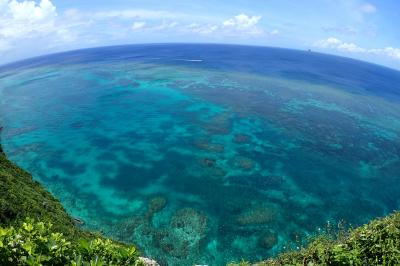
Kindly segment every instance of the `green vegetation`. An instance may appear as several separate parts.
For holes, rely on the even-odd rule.
[[[77,238],[85,236],[90,236],[90,234],[84,232],[75,226],[71,217],[67,214],[59,201],[55,198],[37,182],[32,179],[31,175],[8,160],[0,147],[0,225],[13,225],[17,227],[28,217],[47,223],[52,223],[54,230],[62,233],[70,238],[71,240]]]
[[[31,175],[19,168],[7,159],[0,146],[0,265],[72,265],[76,266],[85,265],[95,266],[106,265],[139,265],[143,264],[138,258],[138,251],[133,247],[104,238],[98,234],[92,233],[82,230],[75,225],[73,220],[66,212],[60,202],[56,199],[37,182],[32,179]]]
[[[63,234],[53,232],[52,228],[52,224],[46,224],[42,222],[37,222],[27,219],[18,230],[12,227],[4,228],[0,228],[0,265],[63,265],[80,266],[89,265],[93,266],[108,265],[144,265],[138,259],[138,253],[134,247],[125,247],[115,243],[108,239],[106,240],[99,238],[90,241],[82,240],[78,243],[69,242],[64,238]]]
[[[365,225],[355,229],[347,231],[341,231],[333,236],[331,233],[318,236],[306,247],[296,251],[284,253],[275,258],[254,264],[258,266],[299,265],[400,265],[400,212],[397,212],[384,218],[374,220]],[[253,265],[244,261],[239,263],[232,263],[228,266],[244,266]]]

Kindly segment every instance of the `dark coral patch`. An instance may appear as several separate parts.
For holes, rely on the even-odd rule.
[[[66,161],[59,157],[55,158],[53,158],[48,161],[47,162],[47,166],[50,168],[56,168],[62,170],[65,174],[70,175],[75,175],[84,174],[86,171],[87,166],[86,164],[82,164],[76,163],[72,161]]]
[[[117,174],[111,177],[103,177],[101,180],[101,184],[116,189],[116,191],[124,192],[128,192],[139,187],[144,187],[155,180],[159,176],[155,172],[132,165],[133,164],[120,163],[118,169]]]
[[[261,234],[258,240],[258,246],[259,246],[268,250],[272,248],[277,244],[278,240],[278,235],[273,231],[271,230],[267,230]]]
[[[234,157],[234,162],[235,166],[243,170],[247,171],[251,170],[255,167],[256,163],[251,159],[246,157],[240,156],[235,158]]]
[[[240,144],[242,144],[249,143],[251,139],[250,140],[250,136],[243,134],[236,134],[234,137],[234,142]]]
[[[211,152],[221,153],[224,152],[224,146],[221,144],[217,143],[213,143],[209,140],[207,139],[201,138],[194,141],[194,146],[199,149]]]

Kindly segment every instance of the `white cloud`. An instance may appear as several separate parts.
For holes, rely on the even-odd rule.
[[[153,27],[152,29],[157,30],[163,30],[172,29],[179,25],[179,23],[175,21],[171,21],[169,22],[167,21],[163,21],[162,23]]]
[[[341,27],[322,27],[322,30],[326,32],[342,34],[351,35],[355,35],[359,32],[356,29],[350,26],[345,26]]]
[[[220,25],[213,24],[201,23],[192,23],[185,26],[185,29],[191,32],[201,34],[210,34],[214,33],[214,35],[218,34],[218,36],[239,37],[251,35],[260,35],[266,32],[261,28],[257,26],[262,17],[260,16],[249,16],[245,14],[240,14],[224,21]],[[268,34],[275,35],[279,33],[279,30],[273,30]]]
[[[368,54],[378,55],[387,57],[396,60],[400,60],[400,48],[387,47],[383,48],[377,48],[369,49],[361,47],[353,43],[343,41],[333,37],[316,42],[313,47],[324,49],[335,50],[341,52],[351,53]]]
[[[53,35],[58,38],[65,38],[67,32],[57,27],[55,22],[57,17],[56,7],[48,0],[41,0],[39,3],[31,0],[24,1],[10,0],[0,0],[0,47],[1,57],[5,57],[10,50],[17,54],[24,52],[16,50],[16,47],[24,47],[27,42],[48,36]],[[44,48],[34,46],[32,50]],[[36,40],[34,43],[37,44]]]
[[[77,10],[67,10],[61,14],[58,14],[56,7],[51,0],[0,0],[0,64],[5,62],[46,53],[75,48],[88,46],[88,44],[93,44],[93,37],[97,34],[87,34],[89,26],[93,24],[93,20],[85,14],[81,13]]]
[[[344,52],[365,52],[365,49],[362,48],[353,43],[350,43],[344,42],[336,38],[332,37],[329,38],[325,40],[321,40],[314,44],[314,46],[319,48],[336,50]]]
[[[15,0],[7,1],[9,0],[3,0],[1,5],[0,14],[0,38],[6,38],[10,40],[23,37],[25,38],[34,35],[41,35],[56,31],[56,28],[54,24],[57,14],[55,6],[48,0],[41,0],[39,4],[33,1],[27,1],[19,2]]]
[[[115,43],[132,41],[130,32],[142,30],[149,34],[168,33],[174,31],[175,37],[185,39],[193,36],[187,34],[194,34],[207,36],[207,38],[246,37],[250,35],[258,35],[265,32],[257,26],[262,16],[249,16],[245,14],[240,14],[230,19],[217,23],[214,18],[199,16],[192,16],[188,14],[160,10],[138,9],[112,10],[101,12],[86,12],[75,9],[67,9],[59,14],[53,0],[0,0],[0,61],[9,60],[14,60],[19,58],[69,49],[92,46],[96,44],[106,45]],[[279,32],[275,30],[268,34],[275,35]],[[14,53],[4,52],[10,50]]]
[[[369,52],[370,53],[374,54],[387,56],[395,59],[400,60],[400,48],[386,47],[385,48],[377,49],[370,49]]]
[[[353,25],[360,24],[367,22],[374,25],[374,21],[371,21],[371,16],[378,11],[377,7],[369,2],[371,0],[323,0],[329,2],[330,8],[332,10],[332,14],[327,14],[329,18],[329,16],[335,16],[335,12],[337,17],[336,21],[338,22],[342,21]]]
[[[38,5],[33,1],[26,1],[20,2],[13,0],[8,3],[9,10],[15,20],[21,20],[34,22],[43,21],[52,18],[56,15],[56,7],[48,0],[41,0]]]
[[[137,30],[142,29],[146,26],[146,22],[142,21],[136,21],[138,22],[134,22],[131,28],[133,30]]]
[[[100,12],[95,13],[94,16],[96,19],[108,19],[112,18],[127,19],[158,19],[156,20],[163,19],[174,19],[182,17],[186,17],[186,15],[184,14],[176,13],[165,11],[159,10],[137,9],[129,9],[127,10],[115,10]]]
[[[244,28],[249,28],[254,26],[258,23],[261,18],[261,16],[254,16],[250,17],[244,14],[240,14],[230,19],[223,22],[223,25],[228,27],[231,26],[243,29]]]
[[[279,30],[275,29],[271,31],[270,34],[273,35],[278,35],[279,34]]]
[[[150,22],[142,21],[137,21],[132,24],[131,29],[134,30],[146,30],[151,32],[152,31],[167,31],[173,29],[175,29],[179,24],[178,22],[174,21],[165,21],[165,20],[160,23],[161,22],[156,22],[148,21]]]
[[[188,25],[183,29],[194,33],[203,34],[205,35],[213,33],[218,29],[218,26],[208,24],[204,25],[196,23],[193,23]]]
[[[363,3],[360,7],[360,11],[364,13],[369,13],[367,14],[375,13],[377,10],[377,8],[373,5],[369,3]]]
[[[260,34],[264,32],[261,28],[257,27],[258,22],[260,21],[262,17],[260,16],[249,16],[245,14],[239,14],[234,17],[224,21],[222,24],[224,28],[230,31],[238,33],[256,34]]]

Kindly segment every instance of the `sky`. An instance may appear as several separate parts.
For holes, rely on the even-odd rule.
[[[400,70],[400,0],[225,0],[101,0],[0,0],[0,64],[40,55],[70,50],[93,47],[126,44],[149,43],[226,43],[280,47],[315,51],[360,59]]]

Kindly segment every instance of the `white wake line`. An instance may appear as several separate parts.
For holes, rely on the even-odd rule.
[[[179,61],[194,62],[202,62],[205,60],[199,59],[171,59],[174,61]],[[152,57],[154,58],[148,58],[146,59],[153,60],[160,60],[164,58],[156,57]]]
[[[180,61],[195,62],[203,62],[203,60],[201,59],[174,59],[174,61]]]

